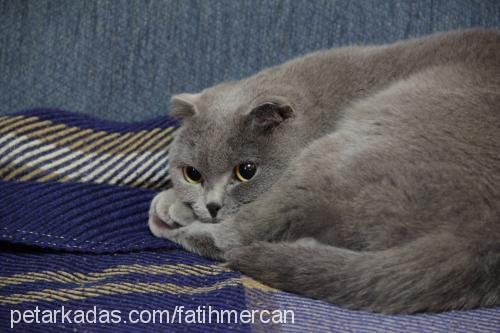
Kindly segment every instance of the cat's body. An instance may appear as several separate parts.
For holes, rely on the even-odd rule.
[[[200,254],[228,261],[230,266],[272,286],[351,307],[389,313],[467,308],[500,304],[500,32],[472,30],[437,35],[379,47],[353,47],[315,53],[264,71],[242,81],[225,83],[194,95],[184,94],[172,97],[172,112],[184,121],[170,152],[170,169],[175,188],[157,195],[151,206],[150,228],[155,235],[173,240]],[[258,170],[248,182],[240,182],[234,175],[235,166],[247,161],[254,162]],[[200,183],[190,184],[182,174],[187,166],[196,168],[202,178]]]

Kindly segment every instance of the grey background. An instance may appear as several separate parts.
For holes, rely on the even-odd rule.
[[[475,26],[500,27],[500,1],[441,1],[437,0],[407,1],[400,0],[384,1],[315,0],[201,1],[94,1],[86,0],[34,1],[0,0],[0,114],[36,107],[51,107],[90,114],[103,118],[126,121],[147,119],[168,113],[168,99],[173,93],[198,91],[223,80],[241,78],[262,68],[314,50],[348,44],[380,43],[442,31]]]

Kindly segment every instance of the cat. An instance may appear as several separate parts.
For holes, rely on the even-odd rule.
[[[151,203],[149,225],[153,234],[173,241],[198,254],[226,262],[228,266],[273,287],[352,308],[391,314],[463,309],[500,304],[500,31],[473,29],[431,35],[387,45],[362,47],[354,46],[316,52],[265,70],[243,80],[223,83],[194,94],[184,93],[171,97],[171,115],[183,121],[170,150],[169,164],[173,188],[158,194]]]

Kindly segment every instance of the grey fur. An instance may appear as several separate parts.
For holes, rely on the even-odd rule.
[[[470,30],[436,35],[377,47],[350,47],[318,52],[263,71],[245,80],[220,84],[195,95],[183,94],[172,98],[172,111],[184,120],[170,152],[170,167],[174,187],[153,201],[150,226],[155,235],[181,243],[189,250],[218,259],[228,260],[228,265],[275,287],[354,308],[389,313],[408,313],[500,305],[500,31]],[[239,183],[233,175],[234,166],[246,160],[257,162],[259,172],[249,182]],[[207,197],[217,181],[222,210],[212,220],[205,207]],[[204,176],[204,184],[192,185],[184,180],[181,169],[185,165],[195,166]],[[273,108],[257,107],[272,102]]]

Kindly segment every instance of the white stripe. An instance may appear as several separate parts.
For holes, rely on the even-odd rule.
[[[116,161],[123,160],[119,165],[114,167],[114,171],[122,164],[132,161],[125,170],[111,180],[112,184],[118,182],[121,177],[127,173],[139,163],[143,163],[139,168],[126,178],[123,183],[131,183],[144,181],[154,173],[156,173],[148,183],[161,178],[168,177],[167,166],[168,156],[165,149],[170,145],[168,143],[159,147],[154,153],[147,151],[140,153],[133,152],[128,154],[116,153],[115,154],[103,153],[99,154],[90,152],[85,153],[80,150],[72,150],[67,147],[59,146],[26,136],[22,135],[20,136],[13,133],[8,133],[0,138],[0,142],[12,141],[6,145],[0,147],[0,163],[8,162],[8,165],[15,166],[21,166],[25,165],[30,168],[36,167],[36,168],[46,172],[54,172],[62,175],[68,171],[83,165],[83,168],[80,168],[75,172],[68,174],[67,177],[74,179],[86,171],[94,167],[102,161],[111,158],[111,160],[93,173],[94,176],[97,171]],[[35,149],[25,153],[9,162],[9,160],[24,151],[34,147]],[[40,156],[29,162],[24,163],[22,162],[48,151],[52,152]],[[76,160],[61,168],[57,169],[58,166],[76,158]],[[90,175],[82,178],[83,181],[91,181],[93,177]],[[11,168],[8,178],[16,174],[17,169],[12,170]],[[152,143],[156,144],[165,138],[161,137]],[[7,150],[19,144],[17,148],[11,151]],[[120,144],[120,141],[115,144],[110,146],[108,149]],[[57,159],[57,156],[66,155],[67,156]],[[103,176],[97,181],[102,183]],[[145,174],[140,174],[149,168]],[[161,133],[165,136],[169,133]],[[32,172],[32,170],[26,169],[27,171]],[[49,161],[42,165],[39,164]],[[105,139],[102,144],[106,143]]]
[[[0,155],[3,155],[9,148],[14,146],[20,144],[18,148],[8,153],[5,157],[17,155],[25,150],[35,146],[42,143],[48,144],[48,142],[35,139],[25,135],[21,135],[13,133],[8,133],[5,137],[0,139],[0,144],[7,138],[17,137],[18,138],[10,142],[0,149]],[[58,136],[54,139],[50,140],[53,142],[58,139],[63,140],[67,137],[74,134],[74,131],[69,131],[65,137]],[[39,131],[42,131],[46,129],[40,129]],[[38,131],[36,131],[31,134],[37,133]],[[54,135],[53,133],[49,135]]]
[[[130,153],[130,155],[118,163],[112,168],[98,178],[95,182],[100,183],[104,182],[117,170],[128,163],[131,159],[136,157],[135,153]],[[109,180],[109,184],[113,184],[134,165],[143,160],[146,157],[140,158],[139,152],[137,154],[136,162],[129,165],[123,170],[116,175],[113,179]],[[150,140],[142,147],[146,148],[150,146],[154,143],[158,142],[162,139],[156,139],[156,137],[151,138],[146,138]],[[143,155],[152,154],[146,151]]]
[[[102,170],[108,167],[113,161],[118,160],[123,158],[121,153],[114,154],[107,154],[88,165],[82,169],[76,174],[79,175],[87,171],[102,162],[106,162],[95,170],[81,179],[84,181],[89,181],[93,182],[96,175]],[[120,149],[123,149],[123,147],[132,143],[131,139],[137,138],[137,133],[130,136],[124,141],[119,143]],[[118,147],[115,144],[113,148]],[[110,157],[113,156],[113,158]]]
[[[57,160],[49,164],[41,165],[37,165],[45,161],[53,159],[59,155],[72,152],[69,148],[63,147],[64,148],[59,148],[51,153],[50,154],[46,154],[30,162],[21,165],[25,165],[31,168],[35,167],[35,168],[50,172],[59,171],[54,169],[54,165],[63,163],[65,161]],[[66,156],[64,160],[70,159],[82,154],[79,152],[74,152]],[[5,176],[6,178],[10,179],[16,174],[17,168],[12,172]],[[43,150],[48,150],[45,148],[54,148],[57,146],[49,145],[43,148]],[[35,153],[42,150],[41,148],[37,151],[32,152]],[[15,165],[15,161],[10,163]]]
[[[82,156],[84,153],[77,149],[74,153],[64,156],[64,157],[44,165],[38,166],[40,169],[59,173],[61,175],[74,166],[83,163],[88,160],[93,158],[92,154],[89,154],[83,158],[79,159],[72,163],[62,168],[56,169],[57,166],[62,164],[76,157]],[[56,157],[65,153],[73,151],[65,147],[60,149],[52,154],[50,154],[54,156],[49,156],[46,158],[40,160],[43,161],[48,159]]]
[[[125,169],[116,175],[116,176],[109,180],[109,183],[113,184],[115,183],[126,174],[139,163],[143,162],[146,158],[148,158],[154,154],[146,150],[140,157],[139,157],[134,161],[128,165]],[[127,180],[132,177],[132,178],[135,177],[137,170],[136,171],[129,175],[123,183],[127,183]]]
[[[38,145],[43,144],[42,146],[36,149],[26,153],[18,157],[9,163],[15,165],[17,164],[21,164],[21,162],[34,156],[40,153],[57,148],[57,146],[53,144],[48,144],[44,143],[39,140],[33,140],[22,146],[32,147]],[[62,153],[61,151],[66,152],[70,150],[63,148],[62,149],[58,149],[54,152],[40,157],[29,163],[28,164],[33,166],[40,161],[43,161],[56,156]],[[6,155],[7,156],[11,155],[15,155],[16,153],[25,149],[26,148],[21,149],[21,147],[13,151]]]
[[[9,133],[1,137],[0,138],[0,146],[6,141],[8,141],[14,139],[16,140],[14,140],[8,143],[0,149],[0,154],[3,154],[6,150],[20,141],[24,140],[22,139],[24,138],[20,137],[17,139],[15,139],[17,136],[17,135],[13,133]]]
[[[167,176],[167,177],[156,182],[152,183],[151,184],[150,188],[158,189],[162,189],[166,186],[170,179],[170,176]]]
[[[135,182],[137,179],[137,174],[139,174],[156,160],[168,151],[169,143],[164,143],[164,145],[160,146],[153,152],[149,151],[144,154],[142,159],[138,159],[132,163],[123,171],[117,176],[113,178],[110,182],[114,183],[118,182],[119,178],[121,178],[127,174],[130,170],[134,168],[140,163],[147,159],[147,162],[142,164],[139,168],[129,175],[121,182],[124,184]],[[166,138],[162,138],[159,142],[163,141]]]
[[[82,181],[89,182],[93,182],[100,183],[104,181],[95,180],[95,177],[103,170],[109,167],[114,163],[124,158],[123,154],[117,153],[118,154],[109,155],[109,154],[98,159],[92,163],[83,168],[78,174],[80,174],[94,167],[103,161],[108,160],[106,162],[89,174],[82,177]],[[115,169],[111,169],[108,173],[113,170]],[[110,159],[108,159],[112,156],[114,156]],[[133,155],[134,153],[129,154]]]
[[[136,170],[123,181],[124,184],[128,184],[134,182],[139,179],[140,179],[140,176],[146,168],[147,168],[156,161],[159,156],[161,161],[161,155],[165,155],[165,152],[161,149],[160,152],[156,153],[154,157],[150,159]],[[149,168],[151,169],[155,168],[158,166],[159,160],[154,166],[154,167]]]
[[[76,156],[82,155],[82,153],[78,151],[71,155],[67,156],[61,160],[55,160],[57,156],[70,152],[71,150],[66,147],[60,147],[54,144],[50,144],[43,142],[39,140],[33,139],[17,149],[5,156],[14,155],[32,146],[43,145],[39,148],[23,155],[8,164],[12,165],[21,164],[24,160],[37,154],[44,151],[56,149],[52,153],[44,155],[33,161],[26,163],[29,167],[36,166],[37,163],[43,162],[49,159],[54,159],[53,162],[41,169],[44,170],[49,170],[55,166],[59,165],[72,158]],[[10,178],[17,173],[15,170],[5,177]],[[74,133],[70,135],[75,139],[81,136]]]
[[[163,178],[170,179],[169,168],[168,158],[164,161],[162,161],[158,168],[160,168],[160,171],[155,174],[150,180],[150,182],[155,182],[161,180],[161,178]]]
[[[109,157],[109,154],[104,153],[100,154],[96,153],[86,152],[83,158],[76,160],[64,167],[57,170],[57,173],[61,174],[61,175],[72,169],[76,168],[88,161],[94,159],[98,156],[102,156],[97,159],[104,159]],[[53,168],[68,161],[77,156],[84,155],[82,151],[76,149],[75,154],[69,155],[57,161],[55,161],[49,164],[51,168]],[[82,169],[78,170],[80,171],[68,174],[68,177],[76,178],[82,173]],[[100,144],[108,144],[110,140],[105,140]],[[111,145],[108,149],[115,146],[120,143],[118,141],[115,145]],[[87,167],[84,169],[88,169],[88,165]],[[98,140],[103,139],[99,138]]]
[[[109,183],[113,184],[115,183],[132,169],[145,160],[148,156],[156,156],[158,152],[163,151],[170,145],[166,142],[165,146],[161,146],[154,151],[146,151],[142,154],[142,158],[138,158],[127,166],[127,167],[109,181]],[[166,139],[165,138],[168,133],[160,133],[160,138],[154,140],[152,139],[148,142],[146,146],[143,146],[146,148],[150,146],[155,145]],[[135,172],[130,175],[127,179],[134,176]],[[103,175],[101,178],[107,177],[107,175]],[[122,183],[127,183],[128,181],[126,180]],[[149,163],[151,163],[152,157]]]
[[[113,178],[112,180],[106,179],[109,177],[101,177],[98,179],[94,179],[96,174],[92,174],[82,178],[82,180],[87,181],[95,182],[96,183],[108,183],[110,184],[121,183],[123,182],[118,182],[119,179],[117,179]],[[132,159],[138,159],[142,156],[138,153],[130,153],[126,155],[130,155],[126,158],[130,160],[129,156]],[[158,156],[161,156],[161,153],[158,153],[150,156],[153,159],[158,158]],[[117,160],[124,159],[122,154],[122,156],[117,156],[112,160]],[[107,174],[116,170],[116,166],[110,170]],[[104,167],[105,166],[111,162],[110,160]]]
[[[79,150],[74,151],[66,147],[58,147],[53,144],[44,144],[43,146],[27,153],[23,155],[8,164],[15,165],[19,165],[23,160],[27,159],[47,150],[55,150],[49,154],[45,154],[25,164],[31,167],[36,167],[45,171],[56,172],[62,174],[71,169],[85,163],[86,162],[94,160],[93,162],[87,165],[82,169],[75,173],[68,175],[74,178],[76,177],[84,171],[92,167],[104,159],[112,157],[119,159],[138,157],[137,153],[126,154],[132,156],[126,156],[123,154],[107,154],[87,153],[85,154]],[[23,149],[44,143],[39,140],[32,140],[23,145]],[[81,157],[72,163],[62,168],[56,170],[55,167],[77,157]],[[5,158],[15,154],[21,149],[18,149],[5,155]],[[69,154],[63,158],[54,161],[56,157],[63,154]],[[36,165],[48,160],[54,160],[49,163],[38,166]]]
[[[150,181],[152,181],[156,178],[161,176],[161,172],[157,172],[157,169],[161,168],[162,165],[166,165],[168,160],[168,156],[165,156],[159,160],[155,165],[155,167],[151,168],[147,173],[143,174],[138,179],[135,183],[137,183],[145,181],[153,172],[156,172],[157,173],[155,175]]]
[[[31,141],[29,141],[23,144],[22,144],[17,148],[4,155],[6,162],[8,157],[12,157],[22,152],[27,149],[34,147],[43,143],[43,142],[39,140],[34,139]],[[23,160],[25,156],[29,157],[34,155],[37,151],[33,151],[25,155],[19,156],[17,160],[16,159],[16,163]],[[23,136],[19,137],[19,138],[26,142],[27,138]],[[3,151],[0,151],[0,154],[3,154]]]

